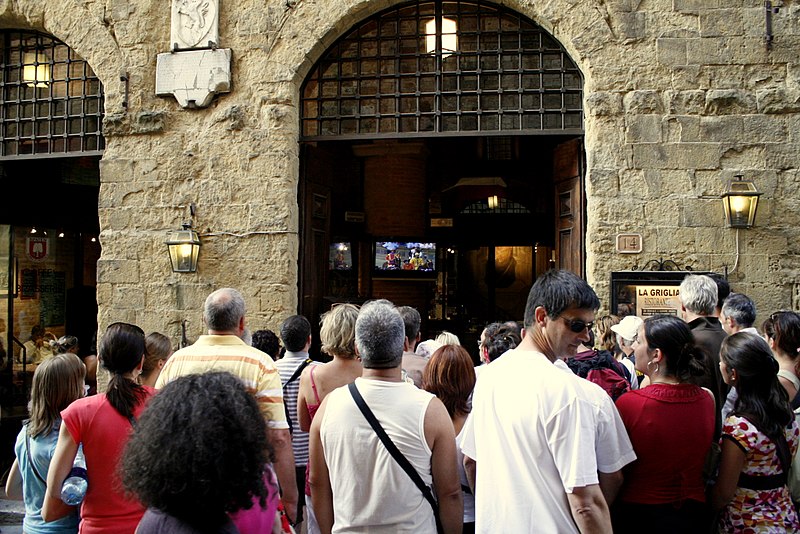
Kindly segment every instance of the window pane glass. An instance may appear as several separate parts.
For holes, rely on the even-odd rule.
[[[583,79],[580,72],[561,45],[534,22],[503,6],[456,0],[441,1],[421,0],[384,11],[361,23],[321,58],[302,87],[304,136],[335,135],[339,132],[357,135],[396,133],[479,131],[561,130],[582,128]],[[306,121],[318,116],[330,118],[318,128]],[[92,91],[96,85],[80,77],[81,91]],[[444,30],[440,36],[428,35],[432,27]],[[51,114],[60,110],[54,97]],[[456,30],[449,26],[451,20],[458,21]]]

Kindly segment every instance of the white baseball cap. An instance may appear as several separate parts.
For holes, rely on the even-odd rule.
[[[619,323],[610,327],[610,329],[627,341],[632,341],[635,337],[639,328],[643,323],[643,319],[634,315],[627,315]]]

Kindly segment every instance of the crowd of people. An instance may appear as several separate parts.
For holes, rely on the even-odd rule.
[[[301,314],[285,318],[278,332],[247,329],[245,300],[237,290],[225,287],[208,295],[202,312],[207,334],[174,353],[168,337],[125,323],[110,324],[99,340],[96,359],[111,375],[105,392],[86,395],[88,365],[69,350],[78,341],[69,339],[38,363],[32,381],[30,417],[17,438],[14,463],[6,483],[7,495],[25,500],[25,533],[202,533],[459,532],[650,532],[664,533],[793,532],[799,530],[800,470],[792,466],[800,440],[795,408],[800,415],[800,315],[792,311],[775,311],[757,328],[755,303],[745,295],[731,292],[724,278],[690,273],[679,287],[680,310],[674,315],[595,317],[602,304],[588,283],[568,271],[552,270],[538,277],[529,293],[523,320],[490,322],[480,334],[476,361],[453,333],[445,332],[422,342],[420,312],[383,299],[332,306],[320,320],[321,355],[312,355],[312,325]],[[81,449],[90,482],[81,506],[70,506],[61,500],[61,487]]]

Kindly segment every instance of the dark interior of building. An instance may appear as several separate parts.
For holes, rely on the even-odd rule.
[[[310,143],[303,145],[301,203],[305,209],[301,245],[301,311],[317,326],[320,314],[336,302],[360,302],[374,298],[387,298],[398,304],[416,307],[423,318],[422,339],[434,337],[444,329],[457,334],[466,348],[474,347],[484,325],[495,320],[522,320],[526,297],[536,275],[550,266],[556,233],[554,170],[554,152],[569,137],[541,136],[462,137],[363,141],[335,141]],[[423,274],[399,267],[394,273],[381,270],[379,265],[386,251],[379,243],[409,242],[436,245],[423,253],[436,256],[435,268]],[[350,268],[337,268],[333,259],[339,248],[347,248]],[[400,248],[399,255],[410,255]]]

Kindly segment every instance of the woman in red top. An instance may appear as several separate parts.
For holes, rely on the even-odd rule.
[[[648,387],[626,393],[617,400],[616,405],[630,437],[637,459],[625,468],[623,486],[611,513],[615,533],[642,532],[641,518],[647,518],[647,531],[657,533],[688,533],[709,531],[705,501],[705,487],[702,474],[705,459],[712,443],[715,421],[715,401],[712,393],[688,382],[690,378],[706,372],[703,353],[695,344],[689,326],[676,316],[658,315],[646,319],[640,327],[634,342],[636,368],[651,379]]]
[[[117,468],[125,444],[128,440],[136,420],[155,390],[138,384],[136,380],[142,369],[145,353],[145,334],[138,326],[125,323],[113,323],[107,329],[98,346],[100,362],[111,374],[107,392],[77,400],[62,412],[63,423],[47,478],[47,493],[42,514],[47,522],[62,517],[70,508],[61,501],[60,492],[62,484],[72,467],[79,445],[83,445],[88,477],[88,489],[81,506],[81,519],[79,533],[84,534],[133,534],[145,510],[138,501],[127,498],[123,491]]]

